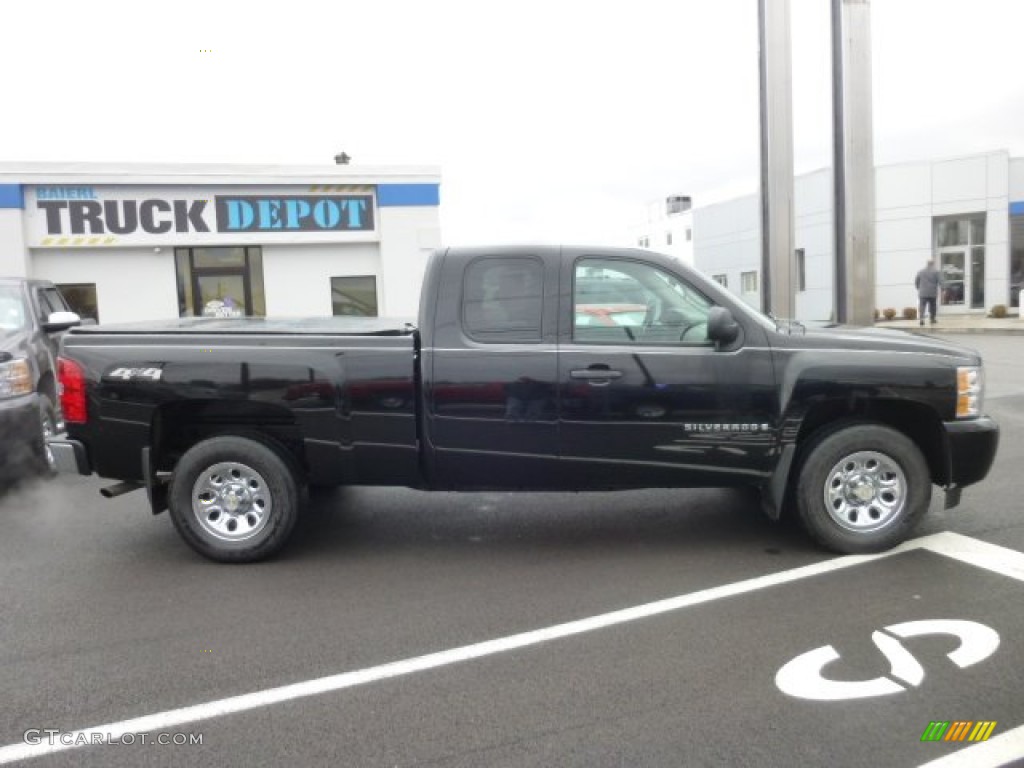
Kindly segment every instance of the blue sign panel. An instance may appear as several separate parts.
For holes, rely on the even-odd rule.
[[[215,196],[217,232],[316,231],[365,231],[374,229],[372,197],[368,196]]]
[[[440,201],[439,184],[408,183],[406,184],[381,184],[377,186],[377,202],[379,207],[422,206],[438,206]]]
[[[0,209],[7,208],[7,209],[16,208],[20,209],[24,207],[24,200],[22,186],[15,184],[0,184]]]

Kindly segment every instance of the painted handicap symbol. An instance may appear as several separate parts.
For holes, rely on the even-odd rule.
[[[969,620],[943,620],[914,621],[891,625],[872,633],[871,639],[890,664],[890,675],[862,681],[842,681],[829,679],[822,674],[826,666],[840,659],[839,653],[830,645],[819,647],[796,657],[779,669],[775,681],[780,691],[795,697],[820,701],[834,701],[865,698],[894,694],[906,690],[905,686],[918,687],[924,679],[925,671],[919,662],[901,643],[900,639],[931,635],[951,635],[957,637],[961,644],[947,656],[959,667],[965,668],[984,660],[995,652],[1000,642],[998,632],[985,625]]]

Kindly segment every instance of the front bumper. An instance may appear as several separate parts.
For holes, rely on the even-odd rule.
[[[85,448],[79,441],[73,440],[58,436],[48,440],[47,443],[53,455],[57,471],[62,474],[71,474],[88,475],[92,474]]]
[[[949,464],[948,478],[950,487],[962,488],[978,482],[985,478],[993,464],[999,441],[999,427],[991,418],[984,416],[976,419],[943,423],[948,450]]]

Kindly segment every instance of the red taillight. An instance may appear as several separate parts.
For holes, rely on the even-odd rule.
[[[57,361],[58,373],[58,378],[60,385],[60,402],[65,422],[83,424],[87,422],[88,418],[85,375],[82,366],[75,361],[59,357]]]

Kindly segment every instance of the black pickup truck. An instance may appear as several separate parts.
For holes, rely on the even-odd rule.
[[[50,472],[54,464],[52,455],[45,445],[45,438],[57,433],[59,422],[55,361],[60,333],[80,323],[80,317],[70,311],[64,298],[53,284],[47,281],[22,278],[0,278],[0,490],[23,477]]]
[[[961,489],[985,478],[997,450],[998,428],[982,411],[983,363],[975,351],[894,330],[807,327],[766,317],[698,273],[667,257],[641,250],[550,246],[441,250],[428,261],[417,324],[367,318],[281,319],[183,319],[141,326],[94,326],[75,329],[63,339],[59,370],[67,434],[49,443],[62,469],[119,480],[105,496],[145,487],[153,513],[168,509],[178,532],[196,551],[217,561],[260,560],[282,548],[294,527],[308,485],[390,485],[432,490],[587,490],[735,486],[757,488],[770,517],[793,510],[816,541],[841,553],[887,549],[905,539],[929,507],[933,483],[945,489],[947,507],[958,503]]]

